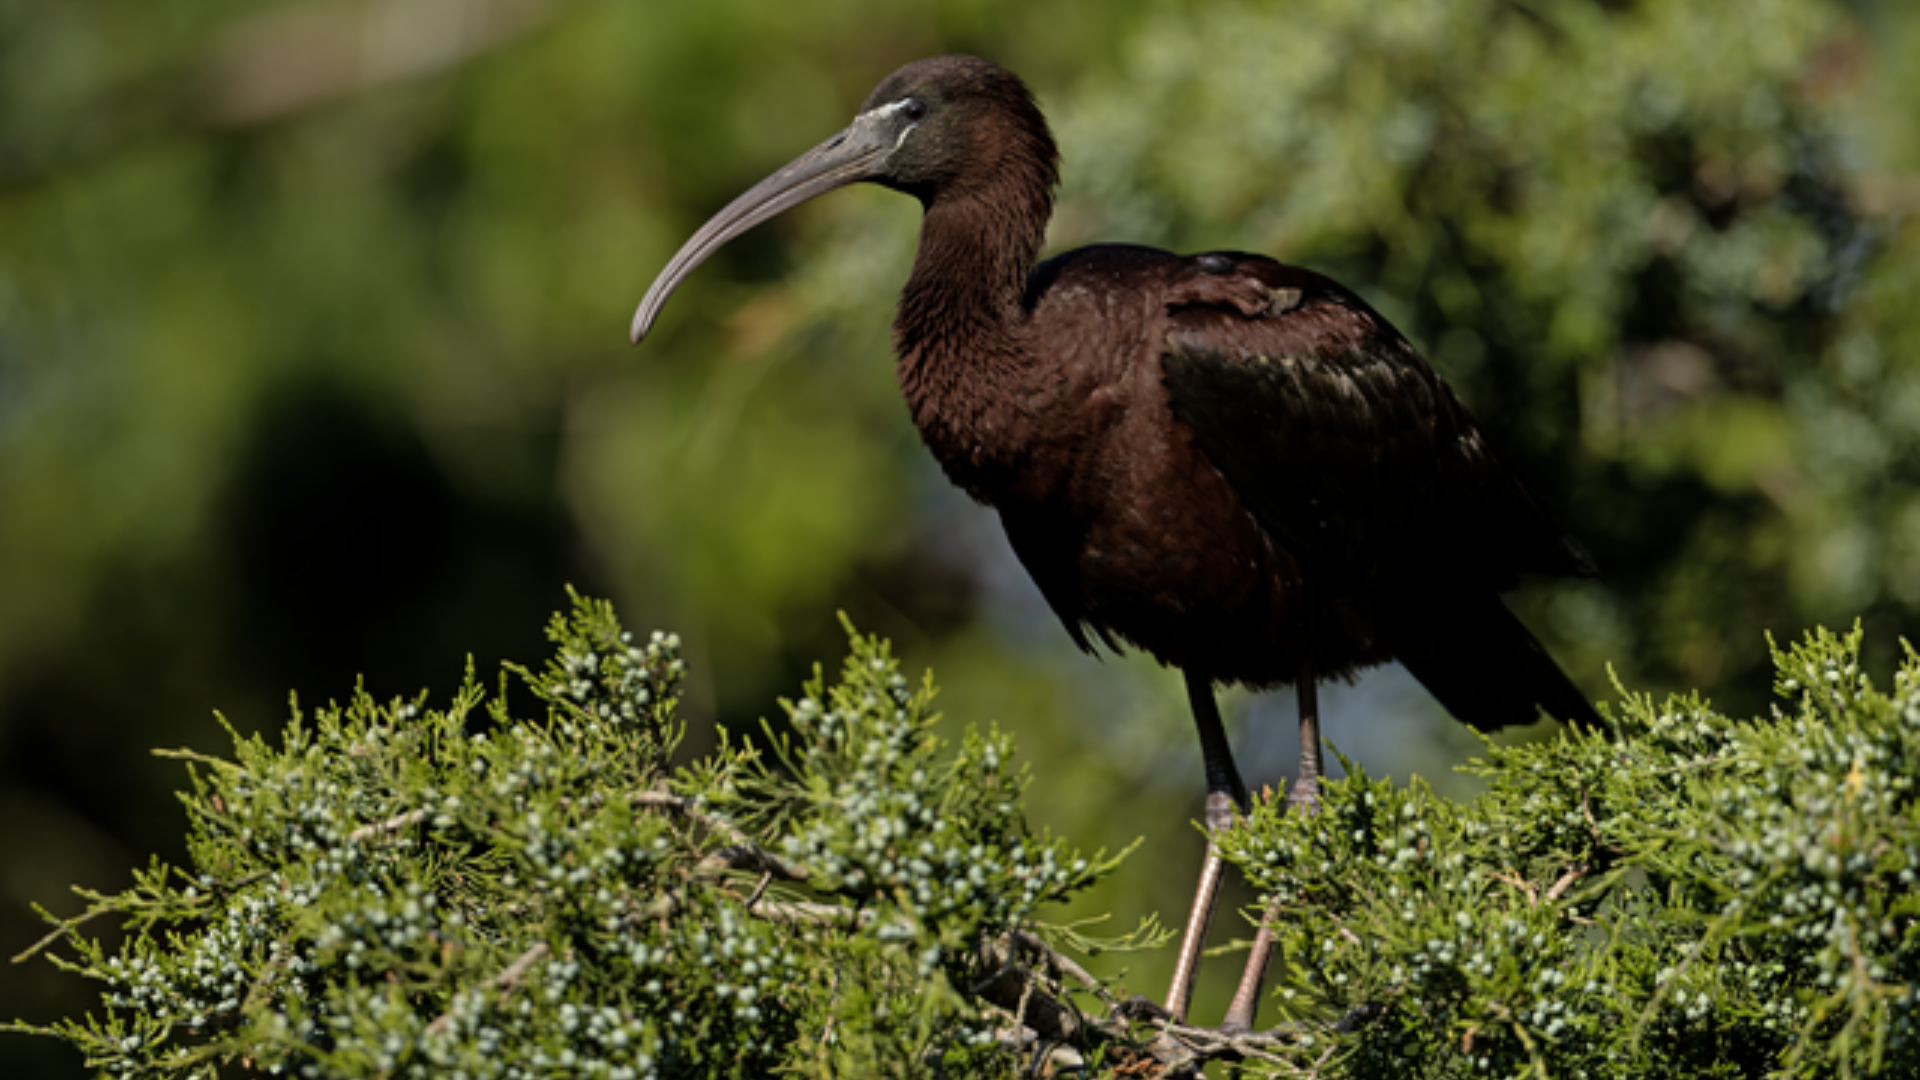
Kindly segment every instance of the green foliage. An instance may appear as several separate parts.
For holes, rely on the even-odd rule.
[[[881,639],[856,634],[838,682],[817,672],[757,745],[731,742],[676,772],[679,641],[667,634],[636,645],[605,603],[580,600],[548,630],[557,654],[540,672],[510,669],[545,715],[521,720],[471,677],[446,708],[360,696],[293,722],[280,742],[236,737],[232,761],[174,750],[191,768],[189,869],[153,862],[124,894],[100,895],[48,937],[74,951],[56,963],[102,985],[104,1011],[44,1028],[11,1026],[71,1041],[106,1076],[208,1077],[217,1069],[314,1077],[653,1077],[1007,1075],[1035,1051],[1086,1076],[1191,1076],[1210,1059],[1238,1060],[1251,1075],[1328,1077],[1905,1077],[1920,1069],[1920,798],[1920,656],[1910,652],[1889,696],[1860,670],[1861,634],[1818,634],[1775,655],[1780,703],[1767,718],[1735,722],[1692,698],[1628,697],[1605,731],[1501,748],[1474,766],[1491,788],[1466,804],[1364,774],[1324,783],[1316,815],[1287,814],[1275,795],[1221,840],[1221,850],[1268,895],[1279,944],[1279,1027],[1239,1038],[1143,1018],[1045,942],[1087,946],[1075,932],[1035,923],[1036,909],[1087,888],[1119,863],[1026,830],[1009,738],[968,728],[955,748],[933,735],[932,680],[910,687]],[[115,949],[81,932],[94,917],[118,916],[132,933]],[[1158,943],[1149,928],[1110,945]]]
[[[1223,0],[1200,9],[1166,0],[855,0],[448,4],[430,0],[0,1],[0,800],[0,936],[29,937],[25,901],[73,882],[115,883],[131,852],[181,854],[157,803],[176,773],[144,748],[190,743],[210,703],[249,733],[277,720],[287,687],[326,701],[366,671],[377,698],[437,683],[460,656],[529,656],[554,581],[585,578],[657,624],[695,629],[703,653],[689,716],[746,724],[833,647],[832,608],[911,643],[975,715],[1014,717],[1029,761],[1107,782],[1041,785],[1029,794],[1033,820],[1108,846],[1181,824],[1196,770],[1142,766],[1192,746],[1180,689],[1143,665],[1086,664],[1007,560],[995,519],[944,488],[899,405],[886,331],[919,221],[913,200],[874,190],[841,192],[757,230],[691,281],[643,352],[625,348],[625,320],[646,281],[704,215],[841,123],[882,74],[914,56],[963,50],[997,58],[1032,81],[1066,154],[1053,249],[1101,239],[1263,251],[1335,274],[1394,319],[1445,370],[1542,502],[1599,556],[1603,579],[1528,586],[1521,612],[1591,693],[1608,661],[1636,688],[1708,688],[1722,707],[1751,712],[1768,682],[1748,634],[1863,618],[1870,664],[1890,664],[1895,635],[1920,623],[1920,139],[1920,5],[1832,0]],[[1472,746],[1416,703],[1345,729],[1335,697],[1330,733],[1379,772],[1433,775]],[[0,981],[0,1014],[73,1011],[50,977]],[[1088,908],[1173,909],[1184,875],[1150,875]],[[0,1073],[51,1068],[0,1057]]]
[[[439,678],[459,655],[525,656],[553,581],[591,571],[627,610],[698,631],[703,672],[689,715],[748,721],[825,649],[819,612],[840,606],[912,643],[967,715],[1018,717],[1023,753],[1050,782],[1029,791],[1030,815],[1069,837],[1180,843],[1195,768],[1156,764],[1192,746],[1177,679],[1073,657],[1042,604],[1022,606],[991,515],[923,492],[940,484],[905,419],[888,365],[887,321],[918,223],[911,199],[846,191],[763,228],[702,271],[644,355],[624,349],[627,307],[692,226],[762,172],[833,130],[882,74],[912,56],[960,50],[996,57],[1032,80],[1067,155],[1054,249],[1100,239],[1259,250],[1334,273],[1397,321],[1446,372],[1541,499],[1601,557],[1604,579],[1530,586],[1518,606],[1584,687],[1611,661],[1636,688],[1701,687],[1738,714],[1757,709],[1768,680],[1750,633],[1864,617],[1868,665],[1879,671],[1920,614],[1920,124],[1920,5],[1884,3],[1541,0],[1228,0],[1222,3],[819,0],[490,5],[484,19],[437,2],[22,1],[0,5],[0,708],[0,931],[27,939],[26,901],[70,882],[116,883],[131,851],[180,853],[172,822],[151,810],[177,773],[143,748],[190,743],[210,702],[248,733],[273,719],[287,686],[323,701],[365,670],[380,697]],[[1462,743],[1418,703],[1347,727],[1328,732],[1376,771],[1433,773]],[[1086,898],[1087,910],[1177,910],[1186,876],[1150,872]],[[78,1012],[60,977],[10,970],[0,1015]],[[2,1040],[0,1074],[56,1069],[26,1040]],[[1135,982],[1165,985],[1138,957]]]
[[[942,762],[940,741],[928,733],[931,677],[916,694],[899,674],[884,642],[856,635],[844,681],[829,689],[818,669],[798,704],[784,703],[793,734],[770,734],[778,767],[755,754],[742,754],[737,769],[706,789],[710,805],[758,831],[780,834],[783,854],[815,869],[815,885],[865,904],[891,903],[905,921],[893,928],[912,927],[916,940],[931,932],[938,941],[919,962],[923,976],[937,969],[942,953],[970,944],[983,928],[1016,925],[1041,901],[1084,889],[1098,870],[1054,840],[1026,838],[1017,801],[1028,780],[1011,772],[1012,740],[997,731],[968,730],[957,753]],[[1011,888],[992,889],[991,882],[1011,882]]]
[[[1614,729],[1511,747],[1494,746],[1476,768],[1492,788],[1468,804],[1438,800],[1423,782],[1401,787],[1359,771],[1322,787],[1322,812],[1301,818],[1268,801],[1221,846],[1273,898],[1285,969],[1279,993],[1283,1013],[1297,1019],[1346,1018],[1348,1030],[1333,1034],[1339,1076],[1769,1077],[1910,1076],[1920,1070],[1920,799],[1920,657],[1910,651],[1889,695],[1875,689],[1860,667],[1861,633],[1842,636],[1822,632],[1775,655],[1780,703],[1768,717],[1739,722],[1713,712],[1697,698],[1630,697],[1611,717]]]
[[[294,718],[280,742],[236,737],[232,761],[177,751],[191,766],[189,868],[154,864],[122,895],[85,894],[91,907],[56,933],[76,954],[59,964],[103,985],[104,1012],[42,1030],[78,1045],[96,1070],[122,1077],[212,1076],[216,1065],[297,1076],[646,1077],[801,1075],[916,1075],[942,1058],[990,1071],[1000,1052],[966,988],[981,977],[980,943],[1031,921],[1034,909],[1085,887],[1116,864],[1026,833],[1007,738],[970,731],[952,754],[930,733],[932,682],[910,690],[882,642],[857,635],[838,684],[816,674],[775,745],[778,762],[731,745],[676,776],[668,765],[681,733],[674,711],[684,666],[671,634],[635,644],[605,603],[581,600],[549,629],[557,654],[540,673],[512,669],[545,715],[516,720],[504,685],[490,698],[471,676],[446,708],[368,697]],[[115,951],[79,932],[81,922],[103,914],[121,917],[133,934]]]

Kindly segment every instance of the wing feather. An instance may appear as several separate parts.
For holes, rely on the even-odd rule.
[[[1197,271],[1173,291],[1162,365],[1173,412],[1235,489],[1263,528],[1325,583],[1332,601],[1411,581],[1453,580],[1463,585],[1506,589],[1520,573],[1591,574],[1593,567],[1578,544],[1551,527],[1515,477],[1493,456],[1466,407],[1403,336],[1356,297],[1328,279],[1255,256],[1211,256],[1189,261]],[[1293,301],[1251,313],[1243,300],[1256,288]]]

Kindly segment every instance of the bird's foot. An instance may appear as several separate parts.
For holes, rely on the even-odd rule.
[[[1250,1034],[1253,1030],[1251,1023],[1229,1017],[1223,1020],[1214,1030],[1220,1034],[1229,1038]]]

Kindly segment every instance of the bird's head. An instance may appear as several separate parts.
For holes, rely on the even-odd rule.
[[[1045,123],[1025,85],[1014,75],[988,61],[963,55],[919,60],[892,73],[875,88],[849,126],[761,181],[713,216],[680,249],[652,285],[634,315],[630,337],[636,344],[647,334],[664,303],[683,279],[731,238],[819,194],[857,182],[872,182],[916,196],[928,207],[991,181],[1009,166],[1038,170],[1042,193],[1049,196],[1056,176],[1056,153]]]

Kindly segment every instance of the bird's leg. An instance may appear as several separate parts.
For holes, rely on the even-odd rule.
[[[1310,666],[1303,661],[1296,684],[1300,718],[1301,754],[1297,781],[1288,795],[1289,811],[1311,813],[1317,810],[1319,779],[1322,773],[1316,683]],[[1263,916],[1248,960],[1222,1026],[1230,1030],[1251,1030],[1272,949],[1271,924],[1276,913],[1270,909]]]
[[[1310,813],[1317,809],[1320,780],[1324,772],[1319,725],[1316,684],[1310,666],[1303,661],[1296,684],[1299,710],[1300,756],[1296,782],[1288,793],[1287,803],[1290,810],[1299,810]]]
[[[1200,738],[1208,788],[1205,817],[1209,838],[1207,856],[1187,923],[1166,1003],[1167,1012],[1183,1021],[1191,998],[1193,984],[1216,903],[1224,868],[1212,836],[1232,825],[1237,812],[1247,809],[1247,792],[1236,769],[1209,678],[1187,672],[1186,685]]]

